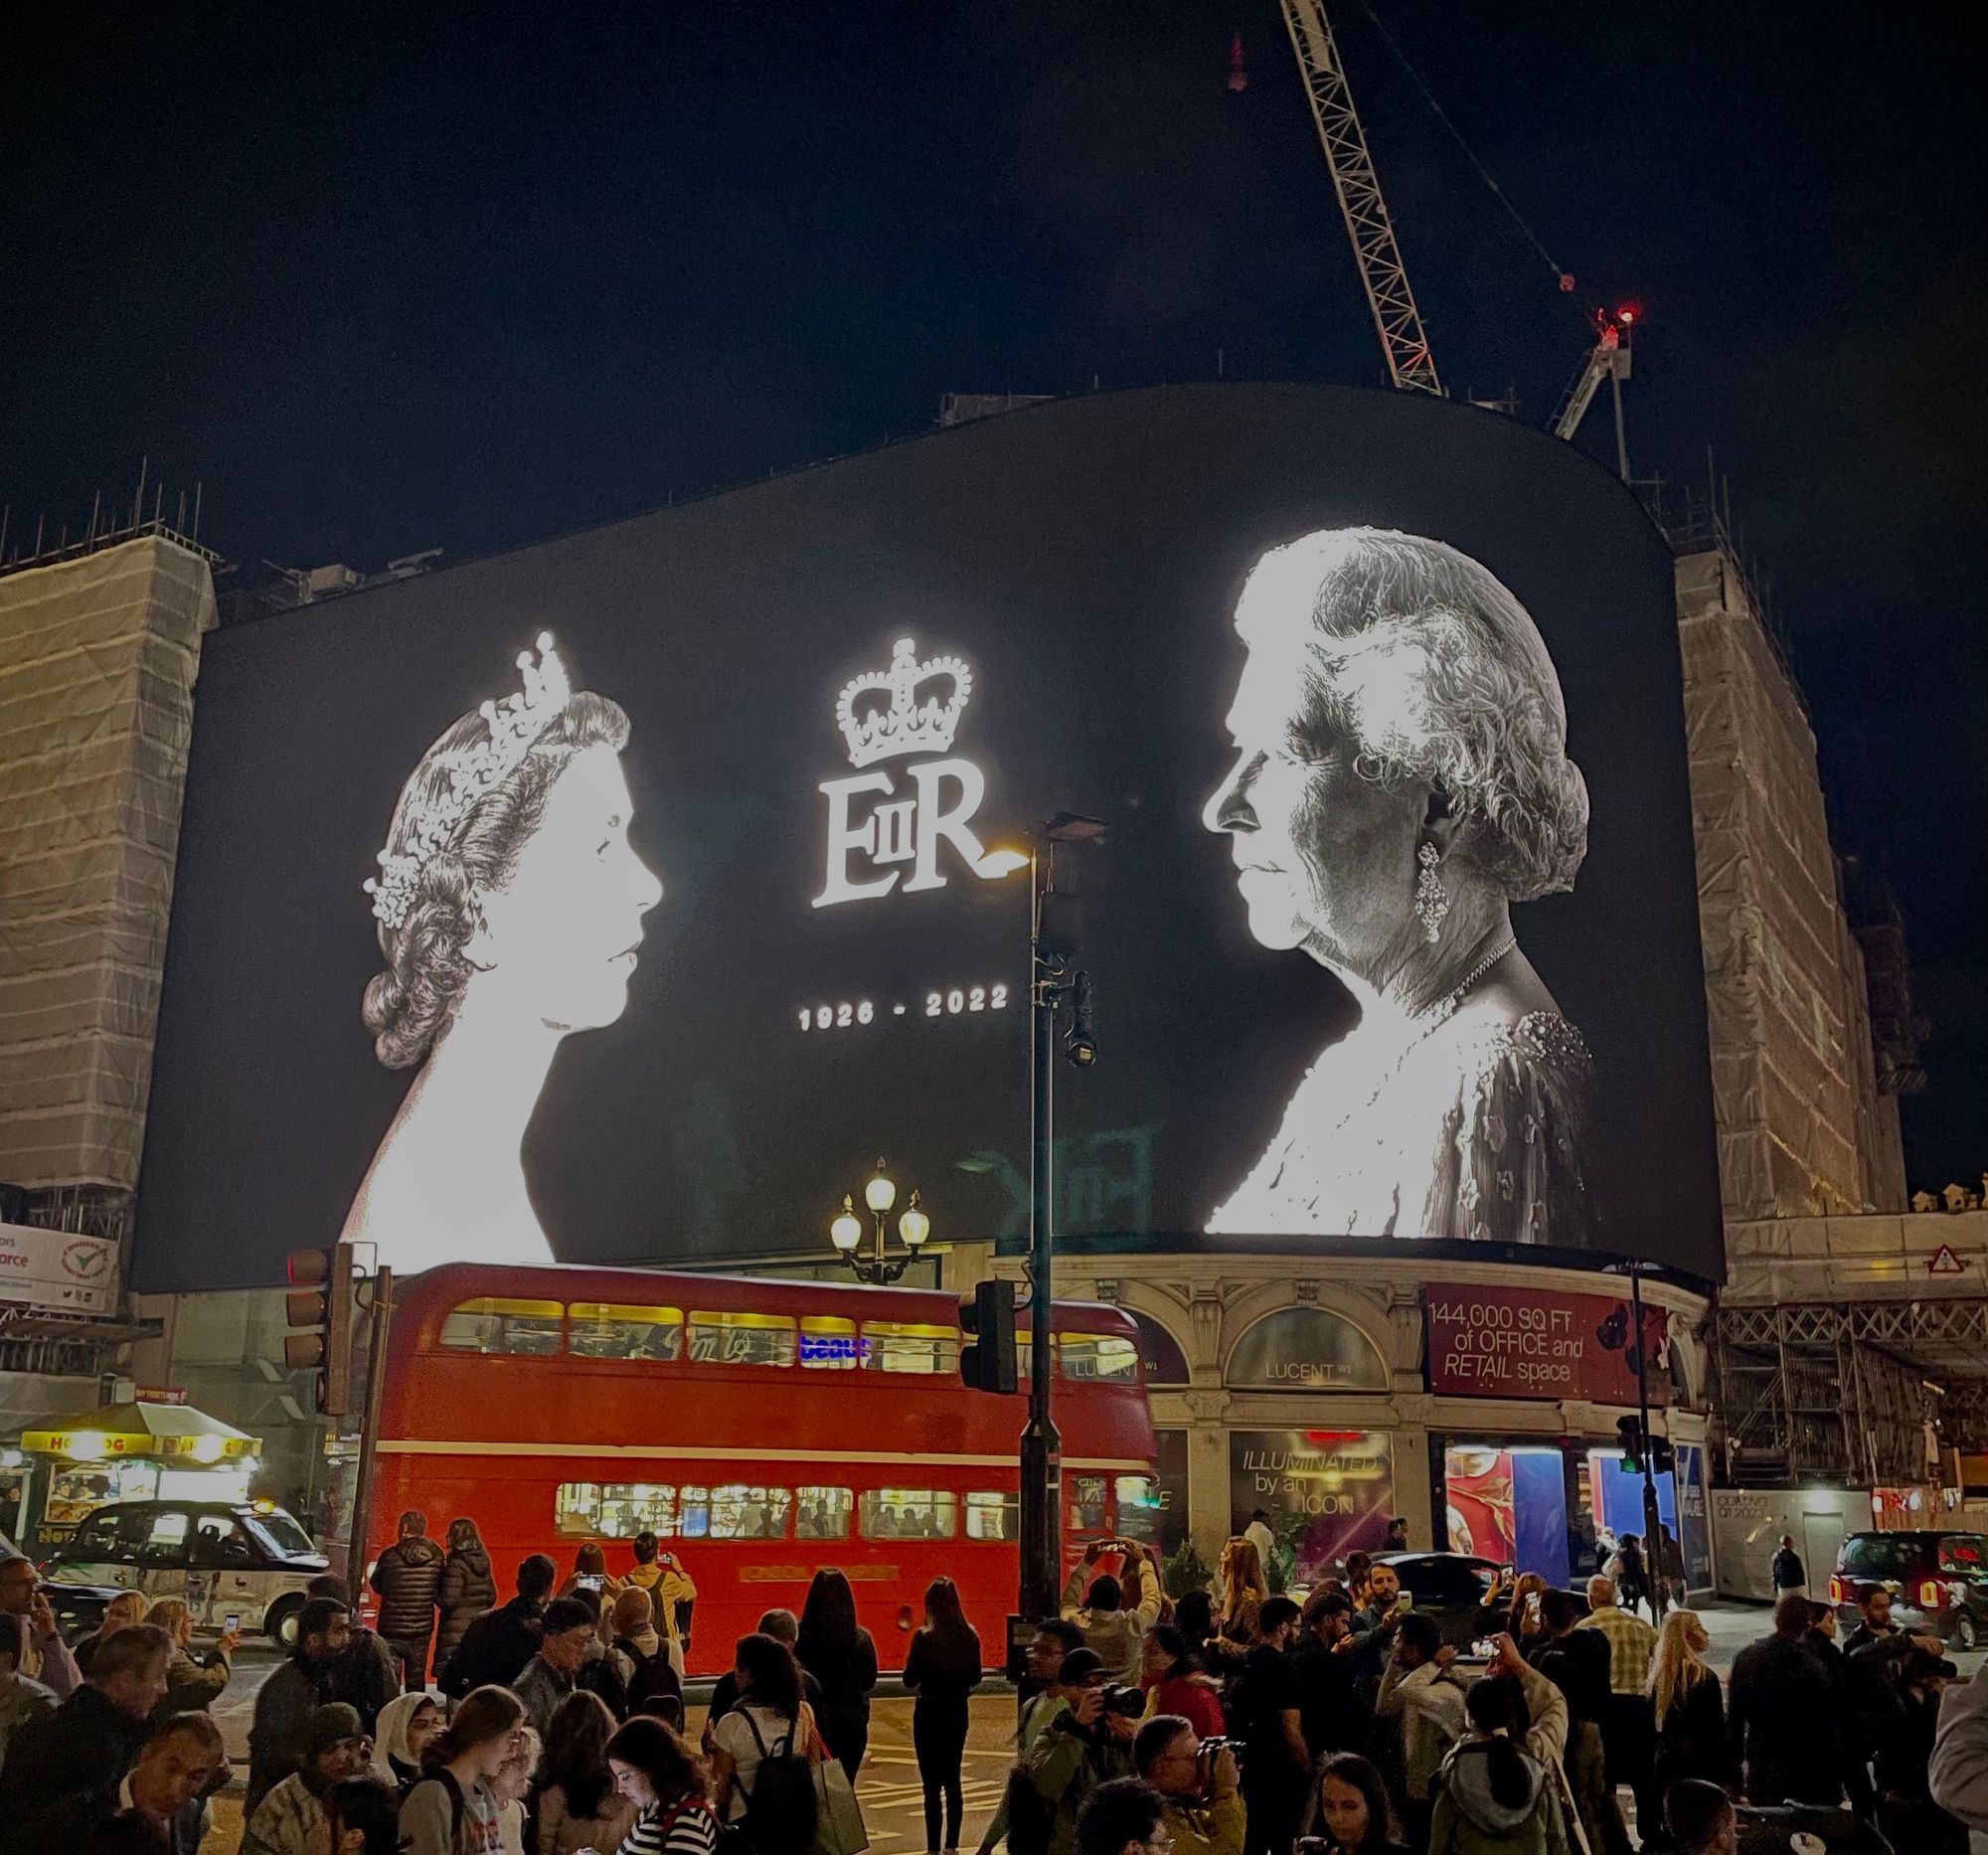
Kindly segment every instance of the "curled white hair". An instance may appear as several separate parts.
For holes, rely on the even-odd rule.
[[[1236,628],[1250,648],[1290,653],[1311,699],[1310,728],[1328,726],[1354,740],[1359,772],[1381,784],[1424,783],[1446,795],[1462,825],[1453,856],[1518,903],[1572,888],[1586,848],[1588,801],[1583,776],[1566,753],[1566,711],[1557,671],[1536,625],[1517,597],[1484,566],[1445,543],[1397,531],[1351,527],[1314,533],[1265,554],[1252,572],[1238,606]]]

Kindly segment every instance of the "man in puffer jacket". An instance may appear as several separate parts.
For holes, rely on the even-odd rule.
[[[429,1651],[435,1623],[437,1597],[445,1555],[426,1535],[426,1517],[416,1509],[400,1515],[398,1542],[382,1553],[369,1582],[381,1600],[377,1630],[399,1660],[404,1688],[416,1692],[426,1686]]]
[[[1088,1546],[1083,1560],[1073,1572],[1063,1595],[1062,1615],[1083,1631],[1084,1644],[1098,1655],[1110,1681],[1128,1681],[1136,1678],[1143,1636],[1159,1615],[1162,1601],[1159,1582],[1147,1557],[1131,1548],[1125,1549],[1125,1584],[1110,1574],[1091,1575],[1109,1543]]]
[[[1524,1745],[1526,1705],[1518,1679],[1495,1674],[1472,1686],[1464,1704],[1474,1736],[1455,1745],[1439,1771],[1427,1855],[1567,1855],[1569,1843],[1552,1773]]]

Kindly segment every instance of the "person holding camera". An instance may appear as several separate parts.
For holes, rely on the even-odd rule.
[[[1081,1563],[1074,1569],[1062,1598],[1062,1616],[1083,1631],[1084,1645],[1098,1654],[1108,1676],[1115,1681],[1135,1680],[1145,1632],[1159,1619],[1163,1601],[1159,1579],[1149,1558],[1135,1542],[1103,1539],[1087,1546]],[[1112,1552],[1122,1556],[1122,1577],[1096,1571],[1099,1560]]]
[[[1058,1693],[1066,1705],[1046,1723],[1023,1761],[1029,1788],[1053,1814],[1047,1855],[1077,1855],[1078,1819],[1088,1798],[1103,1784],[1133,1772],[1132,1747],[1146,1698],[1139,1688],[1107,1684],[1104,1667],[1094,1649],[1075,1649],[1065,1658],[1058,1676]],[[1016,1825],[1011,1811],[1010,1844],[1014,1846]]]
[[[1247,1818],[1240,1789],[1240,1770],[1234,1747],[1225,1739],[1202,1740],[1187,1717],[1161,1713],[1144,1722],[1133,1744],[1133,1760],[1137,1772],[1163,1799],[1161,1825],[1177,1855],[1242,1855]]]
[[[1375,1707],[1379,1717],[1401,1721],[1404,1770],[1404,1810],[1412,1846],[1425,1847],[1433,1805],[1436,1774],[1449,1751],[1465,1734],[1464,1687],[1449,1674],[1458,1651],[1444,1641],[1433,1617],[1409,1610],[1395,1625],[1394,1646]]]

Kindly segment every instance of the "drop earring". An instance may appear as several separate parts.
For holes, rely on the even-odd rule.
[[[1441,857],[1433,845],[1424,841],[1416,851],[1419,873],[1415,888],[1413,907],[1425,940],[1432,944],[1439,939],[1443,924],[1452,905],[1450,894],[1435,874]]]

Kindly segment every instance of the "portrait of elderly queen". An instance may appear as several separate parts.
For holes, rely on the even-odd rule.
[[[1358,1022],[1319,1054],[1290,1096],[1262,1154],[1208,1221],[1210,1232],[1460,1238],[1581,1247],[1591,1222],[1582,1169],[1592,1059],[1514,937],[1511,906],[1572,888],[1585,852],[1588,805],[1583,777],[1566,754],[1567,715],[1557,672],[1537,626],[1516,597],[1481,564],[1435,539],[1356,527],[1313,533],[1263,555],[1242,588],[1234,622],[1248,651],[1228,717],[1236,762],[1203,811],[1206,827],[1228,838],[1251,936],[1264,947],[1307,953],[1352,995]]]

